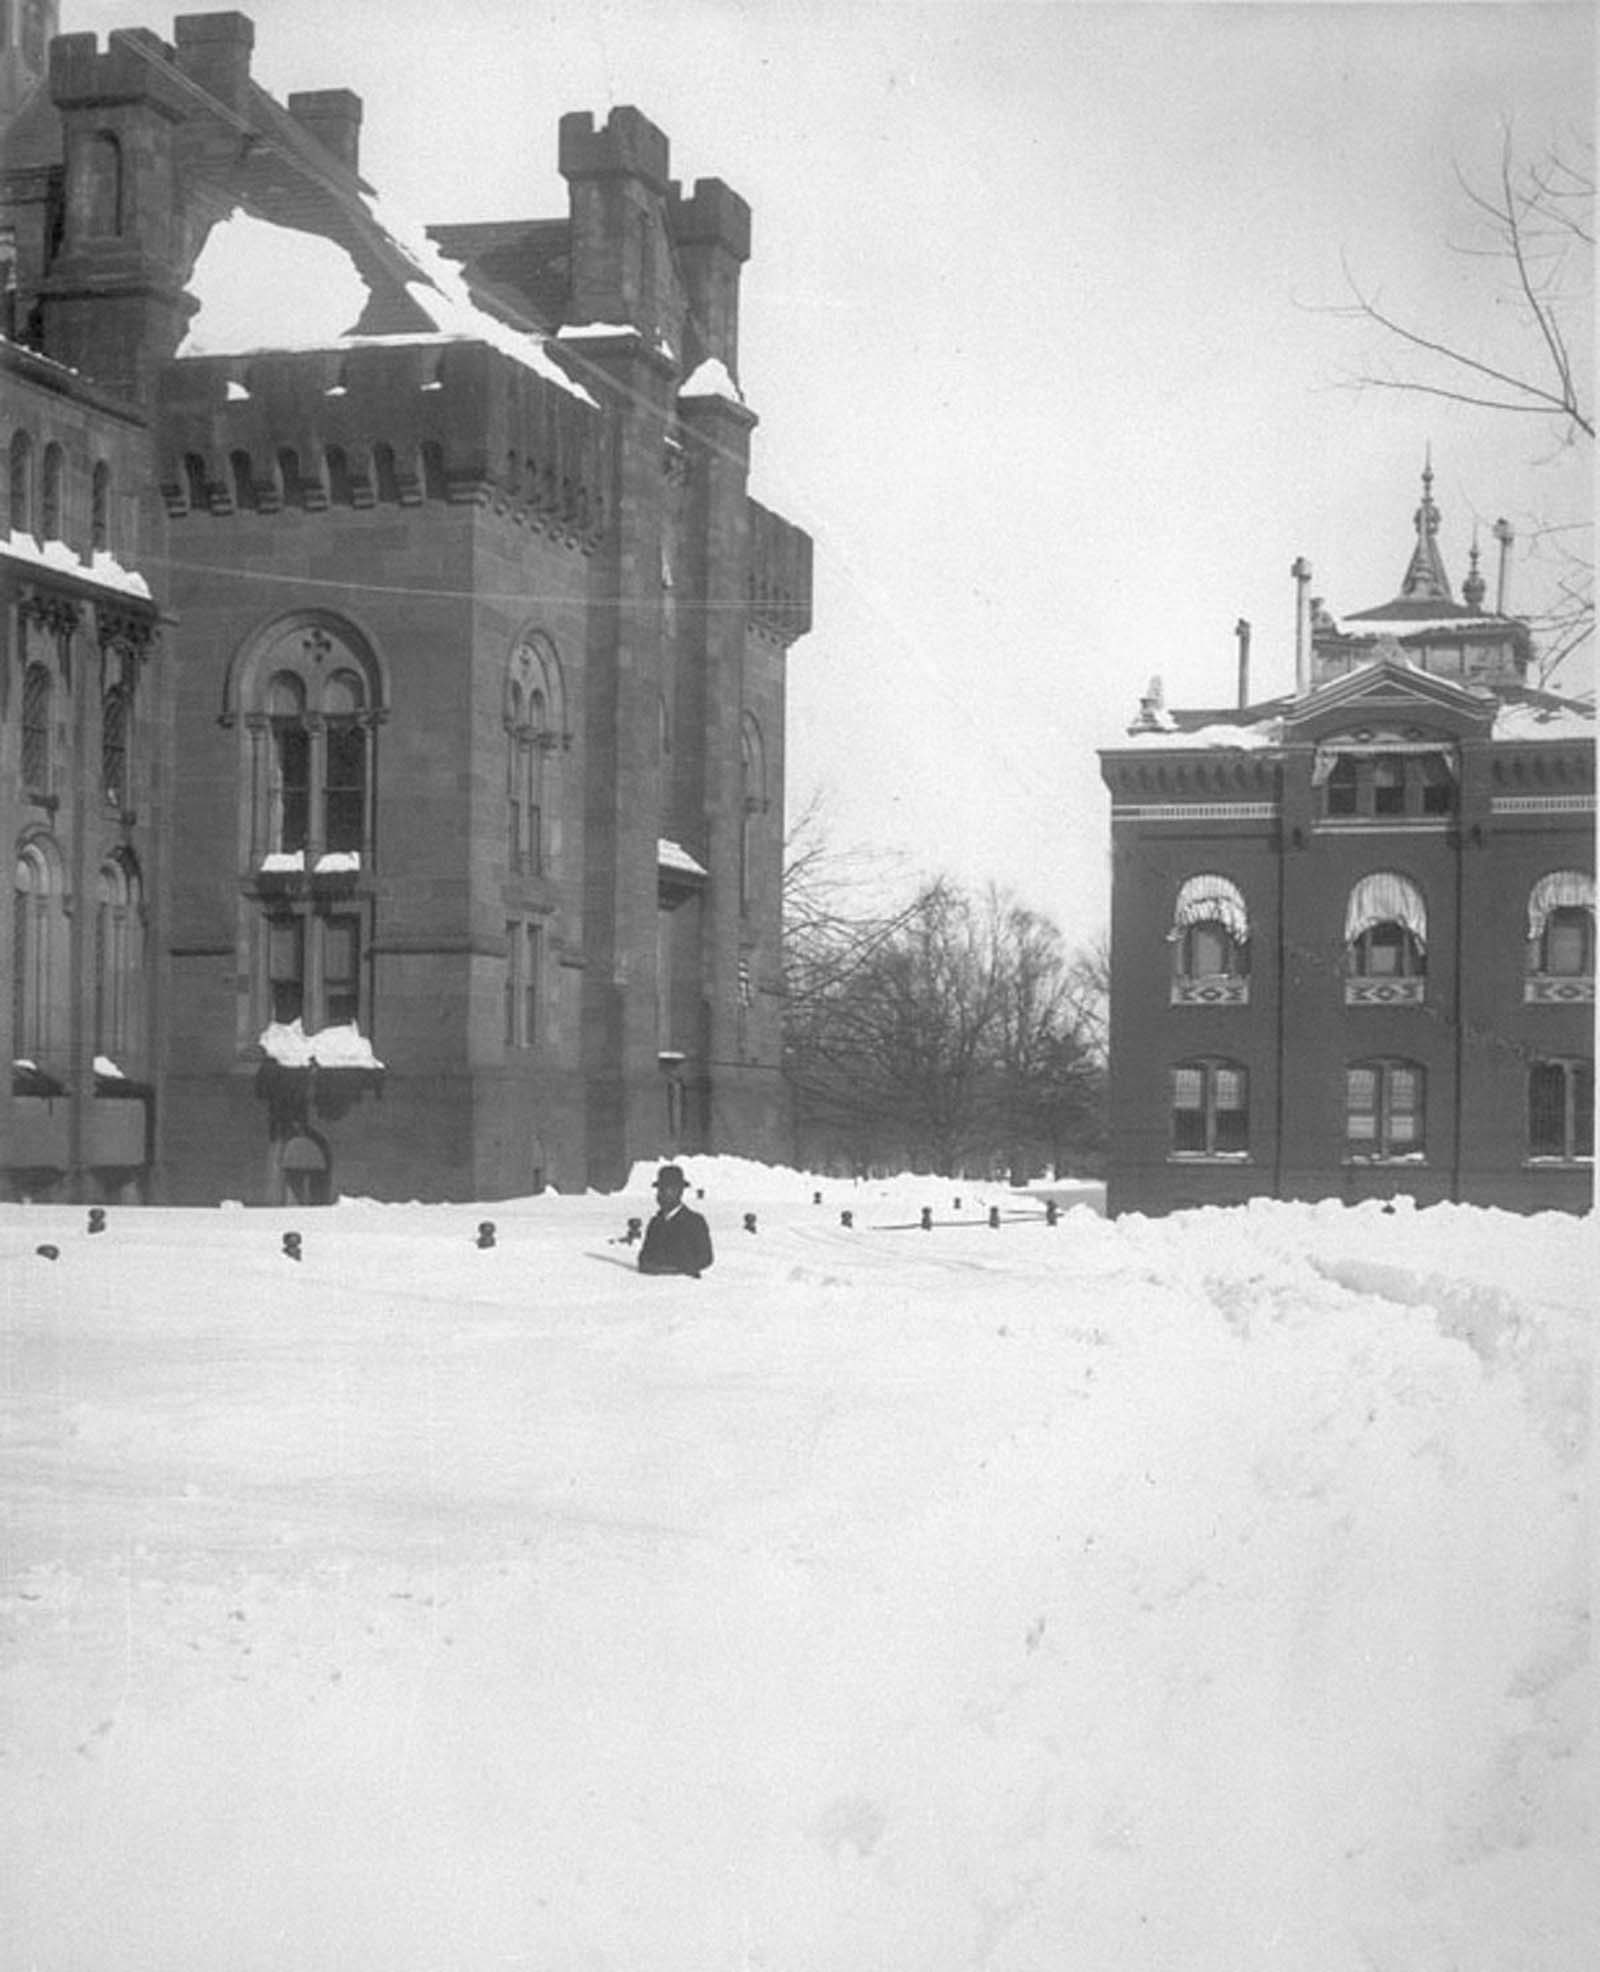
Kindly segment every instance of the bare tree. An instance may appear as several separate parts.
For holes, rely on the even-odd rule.
[[[1592,355],[1594,166],[1592,145],[1576,138],[1530,161],[1517,159],[1508,131],[1503,141],[1497,178],[1487,190],[1456,174],[1474,226],[1473,238],[1457,249],[1494,270],[1490,293],[1497,315],[1509,314],[1519,333],[1510,354],[1485,342],[1474,345],[1406,317],[1344,267],[1352,301],[1336,311],[1376,327],[1396,350],[1394,364],[1365,371],[1353,379],[1356,387],[1401,391],[1534,420],[1565,445],[1588,444],[1594,437]],[[1536,526],[1535,551],[1554,558],[1553,601],[1531,621],[1540,641],[1539,682],[1544,683],[1593,636],[1593,564],[1586,551],[1587,524]]]
[[[921,886],[901,910],[853,914],[829,887],[827,852],[816,855],[814,817],[794,859],[804,912],[792,928],[784,1047],[801,1160],[863,1171],[898,1163],[951,1175],[1009,1166],[1014,1175],[1094,1150],[1100,1140],[1104,1075],[1094,1036],[1080,1036],[1077,974],[1054,925],[992,888],[979,902],[944,880]]]
[[[1594,174],[1591,146],[1580,156],[1553,150],[1531,164],[1516,160],[1508,133],[1503,144],[1498,179],[1490,191],[1479,190],[1457,170],[1458,182],[1478,225],[1480,240],[1460,250],[1499,263],[1517,316],[1529,333],[1523,351],[1515,360],[1467,347],[1401,318],[1344,267],[1354,302],[1344,311],[1366,319],[1411,351],[1406,370],[1365,373],[1357,380],[1362,386],[1400,390],[1551,421],[1566,440],[1594,437],[1591,378],[1579,354],[1592,300]]]

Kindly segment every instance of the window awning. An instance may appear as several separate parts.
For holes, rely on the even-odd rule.
[[[1533,887],[1528,902],[1528,937],[1531,942],[1542,939],[1549,916],[1557,909],[1570,907],[1585,908],[1592,914],[1595,909],[1595,877],[1584,871],[1565,870],[1547,873]]]
[[[1396,872],[1374,872],[1363,878],[1353,887],[1348,900],[1344,939],[1348,944],[1379,923],[1398,922],[1406,926],[1420,947],[1426,948],[1426,907],[1420,891],[1409,879]]]
[[[1457,772],[1455,747],[1448,742],[1377,738],[1365,740],[1349,740],[1318,746],[1314,754],[1312,780],[1314,787],[1324,785],[1341,759],[1369,758],[1380,755],[1395,756],[1425,756],[1437,759],[1454,779]]]
[[[1236,943],[1245,944],[1249,938],[1248,911],[1241,891],[1231,879],[1216,873],[1201,873],[1186,879],[1179,889],[1175,906],[1173,923],[1167,941],[1174,941],[1193,924],[1219,921]]]

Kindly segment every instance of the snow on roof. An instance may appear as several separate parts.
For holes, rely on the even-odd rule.
[[[385,1065],[376,1058],[370,1043],[353,1024],[327,1027],[312,1035],[306,1036],[300,1018],[290,1023],[270,1023],[258,1038],[258,1044],[269,1058],[286,1067],[332,1067],[380,1069]]]
[[[1492,734],[1494,741],[1593,739],[1596,731],[1594,709],[1569,703],[1538,705],[1519,702],[1501,703],[1496,712]]]
[[[660,838],[658,842],[658,863],[660,867],[674,869],[701,876],[709,874],[705,868],[682,846],[667,838]]]
[[[1221,749],[1259,750],[1280,744],[1282,735],[1282,720],[1272,719],[1257,725],[1237,725],[1221,722],[1204,725],[1192,730],[1184,730],[1170,723],[1149,727],[1140,726],[1130,730],[1128,739],[1142,749],[1193,750]]]
[[[200,306],[177,353],[179,357],[457,341],[485,342],[564,391],[593,406],[596,400],[546,353],[542,336],[513,328],[477,305],[461,272],[423,234],[368,198],[370,217],[393,249],[417,271],[404,289],[433,328],[416,333],[365,336],[354,332],[368,305],[369,286],[347,249],[329,239],[272,224],[240,210],[213,227],[188,285]]]
[[[679,397],[719,397],[740,405],[746,401],[739,386],[720,359],[708,358],[701,363],[680,387]]]
[[[151,593],[143,575],[125,568],[111,553],[96,549],[87,563],[65,541],[53,540],[42,543],[29,533],[13,529],[6,540],[0,540],[0,554],[39,568],[64,573],[125,594],[148,600]]]

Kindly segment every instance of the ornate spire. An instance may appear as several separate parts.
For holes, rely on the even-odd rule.
[[[1433,474],[1429,447],[1422,476],[1422,500],[1413,517],[1418,539],[1403,580],[1400,594],[1402,599],[1454,602],[1450,582],[1439,553],[1437,538],[1441,516],[1432,498]]]

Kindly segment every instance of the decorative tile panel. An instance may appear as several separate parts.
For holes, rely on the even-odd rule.
[[[1595,981],[1593,977],[1560,977],[1536,975],[1525,978],[1523,998],[1525,1004],[1593,1004],[1595,1000]]]
[[[1370,1005],[1421,1005],[1426,999],[1426,979],[1419,977],[1403,978],[1350,978],[1345,981],[1344,1001],[1347,1006]]]
[[[1174,1005],[1244,1005],[1249,1003],[1249,981],[1247,977],[1218,977],[1198,979],[1173,979],[1169,1002]]]

